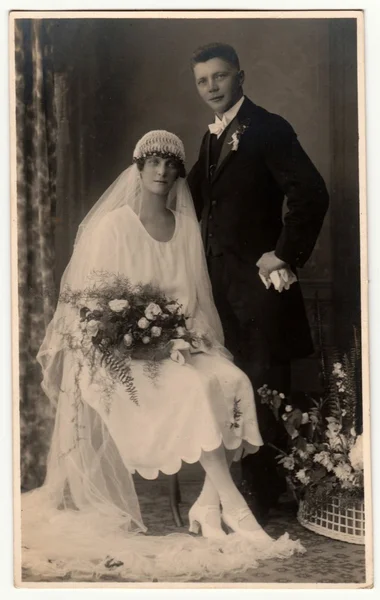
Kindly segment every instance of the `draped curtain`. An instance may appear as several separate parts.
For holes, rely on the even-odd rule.
[[[21,485],[23,490],[31,489],[43,483],[53,423],[52,409],[41,388],[41,370],[35,358],[55,308],[60,278],[69,258],[78,224],[94,201],[103,189],[96,189],[89,198],[88,190],[99,177],[95,177],[97,160],[101,160],[105,153],[96,147],[96,130],[105,125],[101,109],[97,73],[98,54],[92,46],[81,52],[82,20],[61,21],[57,20],[19,19],[15,23],[17,174],[19,323],[20,403],[21,429]],[[87,29],[89,34],[94,26],[89,24]],[[91,140],[92,144],[85,144],[85,140]]]
[[[55,110],[54,77],[52,65],[52,46],[49,39],[49,28],[46,22],[39,20],[17,20],[15,24],[16,107],[17,165],[17,188],[19,316],[19,339],[21,438],[21,481],[23,490],[41,483],[42,472],[40,462],[45,460],[49,438],[47,431],[51,423],[48,403],[40,387],[41,373],[35,357],[44,335],[45,329],[53,314],[55,303],[54,277],[55,261],[54,251],[56,198],[56,135],[57,127]]]

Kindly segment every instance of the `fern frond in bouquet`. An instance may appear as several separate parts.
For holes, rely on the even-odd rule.
[[[138,404],[137,393],[133,379],[131,365],[131,360],[141,360],[145,362],[144,371],[152,380],[158,376],[160,362],[168,358],[175,360],[182,357],[179,350],[187,347],[195,349],[201,344],[211,345],[206,336],[194,332],[189,325],[190,321],[179,302],[175,299],[169,298],[157,287],[150,284],[141,284],[132,286],[128,278],[120,275],[97,271],[92,274],[93,281],[85,289],[76,290],[66,287],[60,295],[59,302],[68,304],[76,311],[77,317],[74,324],[74,335],[81,335],[81,347],[92,368],[96,369],[97,361],[108,370],[109,375],[124,386],[133,402]],[[66,332],[68,341],[72,332]],[[71,347],[69,340],[67,346]]]

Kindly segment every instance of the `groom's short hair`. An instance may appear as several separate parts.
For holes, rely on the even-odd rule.
[[[234,66],[238,70],[240,71],[240,64],[238,56],[234,48],[227,44],[214,42],[197,48],[193,53],[191,60],[191,66],[194,70],[195,65],[202,62],[205,62],[214,58],[219,58],[224,60]]]

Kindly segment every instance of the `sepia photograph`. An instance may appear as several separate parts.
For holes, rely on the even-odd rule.
[[[113,586],[299,588],[325,587],[370,588],[373,582],[368,323],[368,302],[363,11],[223,11],[163,11],[13,12],[9,13],[11,154],[14,507],[14,576],[17,587]]]

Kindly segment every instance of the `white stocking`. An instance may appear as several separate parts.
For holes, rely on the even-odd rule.
[[[249,509],[246,502],[233,481],[227,461],[226,455],[223,445],[218,448],[210,452],[202,452],[200,462],[206,473],[208,479],[217,492],[224,511],[229,514],[237,516],[242,509]],[[247,511],[247,513],[240,522],[240,526],[248,531],[254,531],[262,528],[261,527],[252,513]]]
[[[204,484],[201,492],[197,500],[198,503],[202,506],[220,506],[220,501],[219,494],[217,490],[213,484],[209,476],[206,473]],[[226,460],[229,468],[233,462],[233,458],[237,450],[229,450],[225,449]]]

